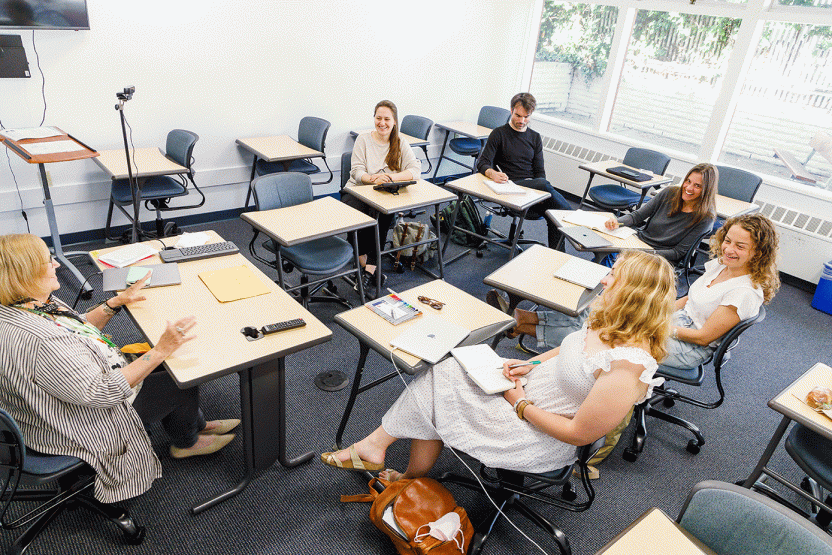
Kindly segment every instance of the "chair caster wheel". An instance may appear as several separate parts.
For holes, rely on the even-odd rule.
[[[665,397],[662,402],[663,406],[669,408],[674,406],[675,405],[675,401],[673,399]]]
[[[394,271],[399,274],[403,274],[405,271],[404,265],[400,262],[396,262],[394,265]]]
[[[140,526],[136,528],[136,532],[134,535],[126,536],[125,537],[126,542],[130,545],[139,545],[144,541],[146,533],[146,527]]]
[[[163,233],[164,237],[169,237],[178,235],[180,230],[179,231],[178,225],[174,222],[169,222],[165,224]]]
[[[81,294],[81,298],[85,300],[88,300],[92,298],[92,291],[85,291]]]
[[[577,500],[577,494],[573,488],[565,486],[562,492],[561,497],[566,501],[571,502]]]
[[[622,454],[622,458],[626,461],[630,462],[634,462],[638,459],[638,454],[630,448],[625,448]]]
[[[699,453],[701,449],[700,445],[695,441],[697,440],[690,440],[687,445],[686,449],[689,453],[694,454],[694,455]]]
[[[484,254],[483,251],[479,250],[477,251],[476,252],[476,257],[479,258],[483,258]]]

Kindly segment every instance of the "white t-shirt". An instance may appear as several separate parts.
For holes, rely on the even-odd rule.
[[[704,274],[691,285],[688,294],[688,299],[683,310],[688,314],[697,329],[701,329],[705,322],[719,306],[735,306],[740,319],[744,320],[756,316],[764,300],[763,290],[758,286],[754,286],[749,275],[732,278],[709,287],[711,283],[726,266],[715,259],[706,262]]]

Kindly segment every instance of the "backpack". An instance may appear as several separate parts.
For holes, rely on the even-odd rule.
[[[472,232],[482,236],[486,236],[488,229],[485,225],[475,203],[469,195],[465,195],[462,200],[455,224],[455,226]],[[454,230],[451,239],[454,243],[468,247],[475,247],[481,244],[482,240],[470,235]],[[449,223],[454,211],[456,207],[457,201],[453,201],[447,206],[439,212],[441,232],[447,234],[449,230]],[[431,216],[432,224],[435,218]]]
[[[427,224],[416,222],[399,221],[396,225],[394,229],[392,241],[393,247],[396,248],[429,239],[436,239],[435,234],[429,229]],[[396,264],[405,263],[409,261],[411,271],[415,268],[416,263],[423,263],[432,258],[437,250],[437,243],[433,242],[402,250],[396,252]]]
[[[369,494],[346,496],[341,496],[341,502],[373,502],[370,511],[370,518],[374,525],[389,536],[400,555],[451,555],[460,553],[459,544],[462,544],[462,553],[466,553],[475,530],[464,509],[457,505],[451,493],[437,481],[430,478],[423,477],[414,479],[403,479],[393,482],[374,477],[369,483]],[[427,524],[435,521],[450,511],[457,513],[460,518],[460,530],[455,538],[447,541],[441,541],[425,533],[428,529]],[[377,483],[383,485],[384,489],[380,494],[373,486]]]

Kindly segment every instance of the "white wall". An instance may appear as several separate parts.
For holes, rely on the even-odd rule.
[[[45,125],[56,125],[98,150],[123,147],[115,94],[129,84],[136,87],[135,97],[125,105],[135,147],[164,146],[165,133],[174,128],[187,128],[201,136],[195,151],[198,184],[207,186],[208,203],[199,211],[211,212],[243,206],[251,158],[234,144],[235,138],[279,134],[296,135],[299,118],[311,114],[331,121],[326,149],[331,167],[337,170],[340,153],[351,146],[350,129],[371,127],[373,104],[385,97],[397,103],[401,116],[418,113],[436,121],[462,119],[474,121],[482,104],[506,105],[522,79],[534,0],[424,0],[418,3],[371,0],[149,0],[127,3],[89,0],[90,31],[38,31],[33,35],[44,74],[47,108]],[[61,234],[103,228],[109,192],[109,181],[91,160],[48,165]],[[38,126],[44,106],[31,31],[21,31],[33,78],[0,80],[0,120],[6,128]],[[37,169],[12,155],[11,161],[34,234],[48,235]],[[9,166],[0,162],[0,233],[26,231]],[[434,131],[433,142],[439,143],[441,135]]]

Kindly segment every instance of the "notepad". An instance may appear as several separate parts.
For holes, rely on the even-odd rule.
[[[98,255],[98,251],[94,251],[90,254],[97,256],[98,260],[110,266],[117,268],[122,268],[136,262],[157,254],[158,251],[146,243],[134,243],[123,247],[102,255]]]
[[[487,394],[501,393],[515,387],[514,381],[510,380],[503,375],[502,366],[506,359],[498,355],[490,346],[483,344],[463,347],[458,347],[451,350],[452,355],[475,383]],[[521,384],[526,385],[527,378],[520,378]]]
[[[199,277],[219,302],[225,303],[270,293],[269,288],[252,271],[247,265],[240,266],[205,272],[198,274]]]
[[[576,257],[572,257],[565,263],[554,273],[554,277],[567,281],[591,290],[598,286],[601,280],[610,272],[610,268]]]
[[[498,183],[489,179],[483,179],[483,183],[495,193],[502,195],[524,195],[527,191],[511,181],[504,183]]]
[[[621,226],[613,230],[606,228],[606,221],[610,218],[609,214],[576,210],[565,213],[563,221],[596,230],[601,232],[621,239],[625,239],[635,234],[635,230],[625,226]]]

